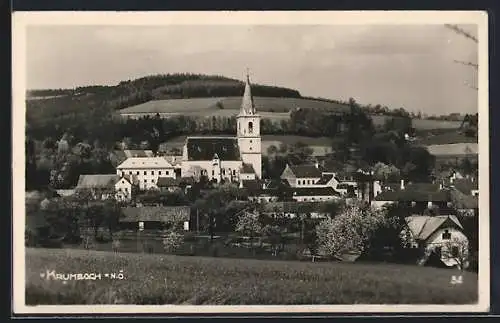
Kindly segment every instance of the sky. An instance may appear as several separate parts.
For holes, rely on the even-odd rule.
[[[122,81],[154,74],[179,73],[215,74],[243,80],[248,67],[252,83],[281,86],[297,89],[304,96],[346,100],[351,97],[362,104],[385,105],[392,109],[403,107],[408,110],[430,114],[469,113],[477,111],[477,92],[464,83],[477,84],[475,69],[453,62],[459,60],[478,63],[477,44],[440,25],[238,25],[116,26],[44,26],[27,27],[27,85],[28,89],[53,88],[70,88],[87,85],[114,85]],[[477,26],[467,25],[461,27],[477,36]]]

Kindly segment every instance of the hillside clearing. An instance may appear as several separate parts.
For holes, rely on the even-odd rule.
[[[477,301],[477,274],[464,273],[464,283],[457,285],[450,284],[451,276],[458,273],[454,270],[383,264],[314,263],[172,256],[168,255],[124,254],[83,250],[45,249],[35,249],[27,248],[26,253],[26,301],[28,305],[41,304],[216,304],[222,305],[281,304],[469,304]],[[122,269],[125,278],[121,280],[73,280],[65,282],[43,279],[40,274],[54,269],[58,273],[117,273]]]

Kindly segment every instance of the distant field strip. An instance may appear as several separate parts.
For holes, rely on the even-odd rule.
[[[47,304],[182,304],[232,305],[331,304],[472,304],[477,302],[477,275],[469,272],[463,272],[463,283],[458,285],[450,284],[451,275],[461,274],[455,270],[391,264],[323,263],[199,257],[118,253],[81,250],[34,249],[26,248],[26,305]],[[117,273],[122,269],[125,278],[121,280],[72,280],[65,282],[43,278],[39,274],[54,270],[59,273]]]
[[[478,154],[478,143],[455,143],[453,144],[435,145],[431,145],[427,146],[428,151],[433,155],[439,156],[454,155],[466,155],[468,154],[473,155]]]
[[[422,130],[443,129],[458,129],[460,126],[462,122],[460,121],[450,121],[438,120],[416,119],[412,119],[412,124],[415,129]]]
[[[201,114],[199,115],[211,114],[216,111],[218,115],[225,110],[239,110],[241,103],[241,97],[218,97],[216,98],[199,98],[183,99],[155,100],[120,110],[119,114],[144,114],[157,113],[161,114],[178,113],[188,113],[193,112]],[[286,113],[291,109],[299,108],[310,109],[318,109],[332,111],[347,111],[346,107],[340,104],[310,99],[294,98],[258,97],[254,97],[254,103],[258,112]]]

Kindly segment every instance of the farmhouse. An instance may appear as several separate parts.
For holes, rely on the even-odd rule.
[[[273,202],[281,200],[285,200],[289,193],[289,186],[286,181],[272,180],[267,179],[265,180],[240,180],[240,189],[244,190],[248,196],[249,201],[264,202]]]
[[[436,207],[440,211],[446,213],[451,207],[452,200],[450,191],[439,184],[425,183],[413,183],[406,185],[403,179],[401,181],[400,187],[393,185],[387,184],[383,186],[383,191],[375,197],[371,203],[375,207],[381,207],[388,204],[392,204],[398,202],[411,207],[417,212],[421,213],[428,209]]]
[[[425,255],[421,260],[421,264],[425,263],[432,252],[434,252],[439,255],[440,259],[445,265],[450,267],[459,265],[462,266],[462,259],[465,259],[468,251],[468,240],[463,231],[463,227],[456,216],[451,215],[445,216],[423,216],[417,215],[405,218],[406,227],[402,230],[401,235],[406,242],[408,247],[413,248],[422,248],[426,251]]]
[[[121,178],[114,174],[90,174],[88,175],[80,175],[77,186],[76,185],[75,192],[80,192],[84,191],[90,193],[93,199],[107,199],[115,197],[116,190],[115,186]]]
[[[248,75],[247,76],[244,93],[241,105],[240,111],[237,117],[237,137],[213,137],[207,136],[199,137],[187,137],[183,147],[182,168],[181,174],[184,176],[193,172],[192,168],[200,168],[202,171],[202,175],[215,182],[228,181],[236,181],[241,178],[246,179],[262,178],[262,160],[260,126],[260,117],[256,112],[251,91],[251,87]]]
[[[294,201],[300,202],[304,202],[329,201],[340,198],[340,193],[336,192],[332,187],[296,187],[291,189],[291,194]]]
[[[119,219],[121,229],[136,230],[158,230],[167,229],[173,226],[183,227],[185,230],[189,230],[190,214],[190,206],[156,207],[145,207],[125,207],[121,209],[125,217]]]

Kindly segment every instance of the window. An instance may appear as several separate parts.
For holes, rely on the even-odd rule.
[[[309,185],[310,184],[310,180],[307,180],[307,184]]]
[[[248,125],[249,133],[253,133],[253,122],[249,122]]]
[[[236,170],[233,170],[233,175],[236,175]]]
[[[442,239],[445,240],[450,240],[451,238],[451,234],[448,230],[444,230],[446,231],[442,234]]]
[[[250,140],[250,143],[252,143],[252,140]]]
[[[225,175],[225,169],[223,167],[222,172],[222,174]]]
[[[252,147],[249,147],[249,150],[252,150]]]
[[[158,175],[162,175],[162,171],[157,172],[160,174]]]
[[[169,175],[169,171],[166,171],[166,175],[168,176]]]
[[[151,183],[154,183],[154,179],[153,180],[152,178]]]
[[[132,171],[129,171],[129,175],[132,175]]]
[[[147,173],[148,172],[144,171],[144,175],[147,175]]]
[[[151,171],[151,175],[154,175],[154,171]]]
[[[128,188],[124,188],[124,191],[127,192],[128,192]]]
[[[139,171],[138,172],[137,170],[136,175],[139,175]]]
[[[212,171],[212,176],[216,175],[215,174],[215,171],[213,169]]]
[[[451,256],[457,258],[455,257],[459,257],[459,250],[458,246],[452,246],[451,251]]]

